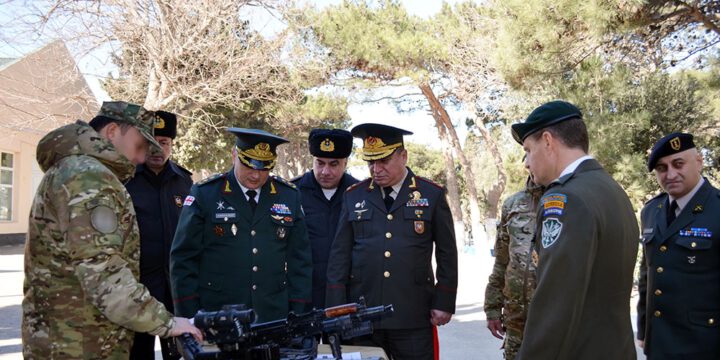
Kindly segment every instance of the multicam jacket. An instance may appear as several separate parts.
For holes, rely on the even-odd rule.
[[[503,204],[500,224],[498,224],[495,248],[495,263],[486,290],[484,308],[487,318],[493,320],[500,319],[504,307],[506,318],[511,316],[515,320],[524,321],[525,313],[535,287],[535,265],[531,260],[531,243],[535,232],[536,204],[543,191],[538,187],[532,187],[513,194]],[[509,308],[523,310],[518,314],[509,314]]]
[[[136,217],[130,197],[121,181],[130,178],[136,168],[107,141],[84,122],[79,121],[53,130],[41,140],[37,148],[37,161],[45,173],[33,203],[25,252],[25,272],[22,332],[25,359],[127,359],[134,331],[165,336],[173,325],[172,315],[138,282],[139,241]]]

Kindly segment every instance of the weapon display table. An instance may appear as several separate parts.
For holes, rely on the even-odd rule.
[[[387,356],[381,347],[358,346],[342,345],[343,359],[356,359],[349,356],[349,355],[360,353],[361,359],[364,360],[368,359],[379,360],[388,360]],[[329,345],[325,344],[318,344],[318,359],[332,359],[332,354]],[[323,357],[324,355],[328,357]]]

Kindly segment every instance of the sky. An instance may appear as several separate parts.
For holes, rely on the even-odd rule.
[[[385,101],[369,103],[350,103],[348,110],[353,126],[363,123],[374,122],[391,125],[413,131],[414,135],[407,137],[407,141],[428,145],[438,149],[440,145],[432,116],[425,110],[399,112],[394,105]],[[21,57],[43,46],[48,39],[37,41],[27,34],[14,34],[11,24],[24,20],[37,2],[28,0],[15,0],[0,6],[0,57]],[[101,79],[111,73],[116,74],[116,69],[110,61],[110,50],[108,46],[83,56],[75,56],[79,69],[85,76],[91,89],[99,101],[111,100],[100,84]],[[243,15],[250,19],[252,26],[266,36],[270,36],[282,28],[283,24],[264,9]],[[422,17],[429,17],[440,11],[443,2],[438,0],[400,0],[411,15]],[[340,3],[340,0],[306,0],[302,2],[321,7]],[[463,122],[467,114],[447,109],[454,123]],[[459,126],[458,132],[462,142],[466,135],[465,126]],[[445,0],[452,5],[460,0]],[[418,93],[418,89],[410,89],[411,92]],[[391,96],[398,96],[397,89]]]

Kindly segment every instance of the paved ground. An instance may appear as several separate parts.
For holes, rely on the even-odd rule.
[[[492,266],[493,259],[486,248],[481,247],[472,252],[461,251],[459,260],[460,274],[457,313],[450,324],[440,327],[441,359],[462,359],[501,360],[500,341],[492,337],[486,327],[485,315],[482,309],[485,285]],[[0,360],[21,359],[20,318],[21,311],[23,271],[22,246],[0,246]],[[158,351],[155,358],[162,359]],[[637,359],[645,359],[641,354]]]

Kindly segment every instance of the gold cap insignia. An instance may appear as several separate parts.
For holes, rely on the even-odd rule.
[[[372,161],[382,159],[392,154],[398,147],[402,146],[402,141],[394,144],[386,145],[383,140],[377,137],[368,136],[364,141],[364,145],[362,151],[362,156],[363,160],[368,161]]]
[[[327,137],[325,140],[320,143],[320,150],[324,152],[333,152],[335,149],[334,143],[329,139]]]
[[[249,167],[257,169],[258,164],[252,164],[251,160],[266,162],[261,166],[265,169],[272,169],[275,164],[276,155],[270,150],[270,145],[267,143],[258,143],[252,149],[244,150],[241,149],[236,146],[238,157],[243,163]]]
[[[678,151],[681,147],[681,141],[679,137],[674,137],[676,138],[671,139],[669,143],[670,143],[671,148],[676,151]]]
[[[156,116],[156,118],[154,124],[154,128],[157,129],[164,129],[165,127],[165,122],[163,118]]]

